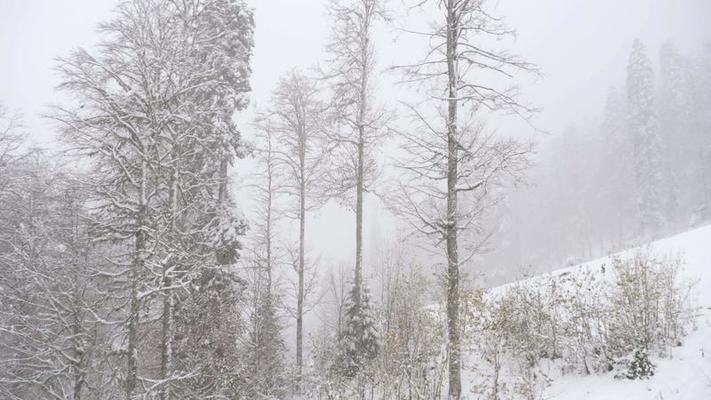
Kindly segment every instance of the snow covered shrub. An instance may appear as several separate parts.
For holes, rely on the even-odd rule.
[[[625,377],[629,379],[639,379],[648,378],[654,375],[655,365],[650,361],[648,351],[648,350],[643,348],[641,349],[636,349],[627,370]]]
[[[683,289],[678,279],[680,259],[656,258],[646,253],[639,253],[629,260],[614,259],[612,264],[615,277],[609,300],[609,311],[607,315],[607,343],[612,354],[619,357],[629,354],[638,349],[657,350],[661,356],[669,355],[672,347],[678,344],[686,333],[686,329],[691,321],[691,314],[688,305],[688,291]]]
[[[650,358],[655,352],[662,356],[668,355],[674,346],[678,346],[692,319],[688,302],[688,290],[678,279],[680,260],[671,258],[658,258],[642,252],[629,259],[614,258],[611,264],[535,278],[486,293],[464,296],[463,307],[466,311],[462,319],[474,359],[470,367],[477,375],[472,380],[472,390],[484,399],[519,398],[533,398],[546,386],[551,366],[563,373],[605,373],[616,369],[620,377],[634,379],[650,376],[655,370]]]
[[[403,267],[389,278],[382,312],[383,322],[382,345],[378,364],[382,399],[427,399],[440,398],[443,386],[446,379],[446,326],[439,308],[431,305],[431,300],[428,296],[437,286],[429,273],[415,265]]]
[[[560,306],[559,313],[563,322],[563,330],[561,342],[562,356],[565,363],[561,368],[565,373],[576,372],[587,374],[598,372],[605,372],[611,370],[611,361],[606,353],[605,339],[601,333],[604,332],[605,294],[608,284],[597,270],[584,270],[577,273],[564,273],[555,277],[558,283],[560,300]]]
[[[536,365],[540,359],[556,359],[560,357],[560,343],[562,326],[559,312],[560,300],[555,285],[545,284],[535,288],[524,285],[517,285],[507,290],[505,294],[490,303],[491,311],[494,316],[491,327],[496,333],[506,339],[507,347],[515,353],[525,358],[531,366]]]
[[[510,396],[510,386],[507,380],[508,376],[506,350],[506,340],[493,329],[495,325],[496,313],[492,313],[485,300],[483,290],[477,289],[462,292],[462,323],[464,327],[464,340],[467,345],[469,353],[473,354],[474,359],[468,367],[476,374],[471,380],[471,391],[481,399],[492,400],[499,400]]]
[[[493,400],[516,398],[537,399],[549,381],[539,368],[540,360],[559,358],[557,347],[560,337],[560,321],[555,311],[555,296],[551,296],[548,286],[536,291],[525,285],[517,285],[486,299],[481,291],[474,291],[464,295],[464,315],[462,319],[466,327],[465,338],[471,347],[469,351],[474,354],[470,368],[477,376],[472,378],[472,392],[484,399]]]

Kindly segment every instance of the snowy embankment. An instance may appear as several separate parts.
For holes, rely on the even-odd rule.
[[[657,367],[654,376],[640,380],[614,379],[614,372],[587,375],[579,374],[561,374],[557,372],[554,362],[550,367],[544,367],[544,372],[551,380],[539,395],[541,399],[590,400],[608,400],[677,399],[682,400],[711,399],[711,225],[653,242],[645,248],[653,255],[676,257],[682,259],[681,279],[694,283],[693,290],[696,319],[680,347],[674,348],[671,358],[652,357],[652,361]],[[555,271],[550,275],[561,277],[569,274],[578,276],[604,273],[605,268],[611,265],[613,257],[629,258],[641,249],[632,249],[627,251],[576,266]],[[551,276],[541,276],[517,283],[527,286],[535,286],[538,280],[542,281]],[[511,285],[493,289],[490,293],[494,295],[502,292]]]

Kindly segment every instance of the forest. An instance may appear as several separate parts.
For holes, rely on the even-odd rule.
[[[566,129],[553,133],[538,121],[542,108],[526,91],[529,81],[548,79],[545,69],[517,52],[517,33],[492,0],[327,0],[322,14],[329,24],[321,58],[305,69],[274,53],[272,62],[287,65],[265,101],[251,102],[254,53],[260,50],[259,0],[116,0],[109,18],[97,25],[93,45],[61,54],[52,65],[62,100],[45,106],[41,118],[54,128],[51,145],[36,145],[24,115],[0,103],[0,399],[74,400],[91,399],[423,399],[544,399],[556,379],[604,375],[612,382],[657,379],[665,365],[698,337],[708,347],[710,307],[700,307],[698,294],[708,278],[684,274],[697,250],[657,252],[646,244],[708,224],[711,219],[711,40],[691,49],[666,40],[658,49],[637,38],[628,42],[620,82],[610,82],[606,103],[590,115],[567,116]],[[381,32],[392,31],[418,45],[418,52],[391,64]],[[312,233],[317,229],[348,238],[347,246],[327,249]],[[338,209],[351,223],[328,222],[324,209]],[[606,261],[552,274],[551,270],[585,264],[603,256]],[[701,348],[700,368],[711,374],[711,362]]]

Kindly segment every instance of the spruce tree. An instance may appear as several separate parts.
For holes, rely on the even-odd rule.
[[[361,286],[353,284],[345,309],[344,322],[344,327],[338,338],[339,350],[336,367],[339,374],[348,378],[354,378],[364,371],[377,356],[379,351],[378,333],[370,298],[369,290],[365,284]]]
[[[635,39],[627,70],[628,122],[633,145],[634,174],[635,178],[638,225],[638,233],[644,237],[649,237],[659,232],[664,225],[664,218],[662,213],[663,201],[662,150],[655,105],[654,72],[644,44],[639,40]]]

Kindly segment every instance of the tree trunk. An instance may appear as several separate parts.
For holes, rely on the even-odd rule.
[[[299,186],[299,250],[298,273],[297,313],[296,318],[297,322],[296,343],[297,381],[297,390],[298,392],[303,369],[303,320],[304,298],[305,297],[304,288],[305,252],[305,227],[306,201],[305,162],[306,155],[305,150],[306,142],[304,137],[305,133],[302,129],[301,136],[301,141],[299,157],[301,176]]]
[[[356,256],[354,284],[355,294],[355,299],[356,307],[360,308],[362,285],[363,278],[362,271],[362,247],[363,214],[364,166],[364,128],[361,123],[359,126],[359,139],[357,152],[358,152],[357,158],[356,195]]]
[[[177,262],[171,258],[170,260],[163,265],[163,307],[162,324],[161,347],[161,366],[160,373],[161,379],[165,380],[169,379],[172,373],[173,343],[175,300],[172,289],[168,289],[172,284],[172,279],[170,269]],[[178,180],[180,175],[179,168],[176,166],[170,181],[169,201],[170,205],[170,223],[171,233],[177,233],[176,222],[178,211]],[[159,396],[160,400],[166,400],[170,398],[170,383],[166,381],[161,388]],[[179,151],[178,149],[173,156],[175,157]],[[173,161],[178,163],[177,159]]]
[[[130,292],[127,340],[127,353],[126,392],[126,399],[131,400],[133,396],[137,383],[137,355],[138,329],[140,306],[138,296],[138,281],[140,272],[144,269],[146,244],[146,198],[147,162],[143,160],[139,196],[139,208],[137,217],[137,231],[135,235],[134,258],[132,268],[129,274]]]
[[[458,104],[457,95],[458,74],[457,69],[457,55],[458,17],[456,13],[454,0],[449,0],[447,8],[447,58],[448,80],[448,159],[447,182],[447,218],[446,229],[447,275],[447,315],[448,337],[449,399],[454,400],[460,399],[461,393],[461,376],[459,314],[459,275],[457,229],[457,192],[458,170],[457,111]]]
[[[361,65],[360,74],[358,108],[358,131],[357,154],[356,187],[356,257],[354,282],[356,307],[360,308],[363,275],[362,270],[363,246],[362,241],[363,219],[364,166],[365,136],[365,122],[367,110],[367,99],[369,52],[370,20],[371,10],[366,7],[363,11],[363,26],[361,27],[363,39],[360,51]]]
[[[80,400],[83,386],[85,382],[85,372],[84,367],[85,349],[82,343],[84,339],[84,334],[82,315],[82,294],[79,286],[82,281],[80,273],[81,263],[80,245],[81,241],[80,237],[79,206],[74,201],[76,194],[72,192],[73,197],[68,205],[71,211],[71,233],[72,255],[72,276],[73,280],[71,288],[73,300],[72,323],[72,339],[74,356],[73,369],[73,400]]]

